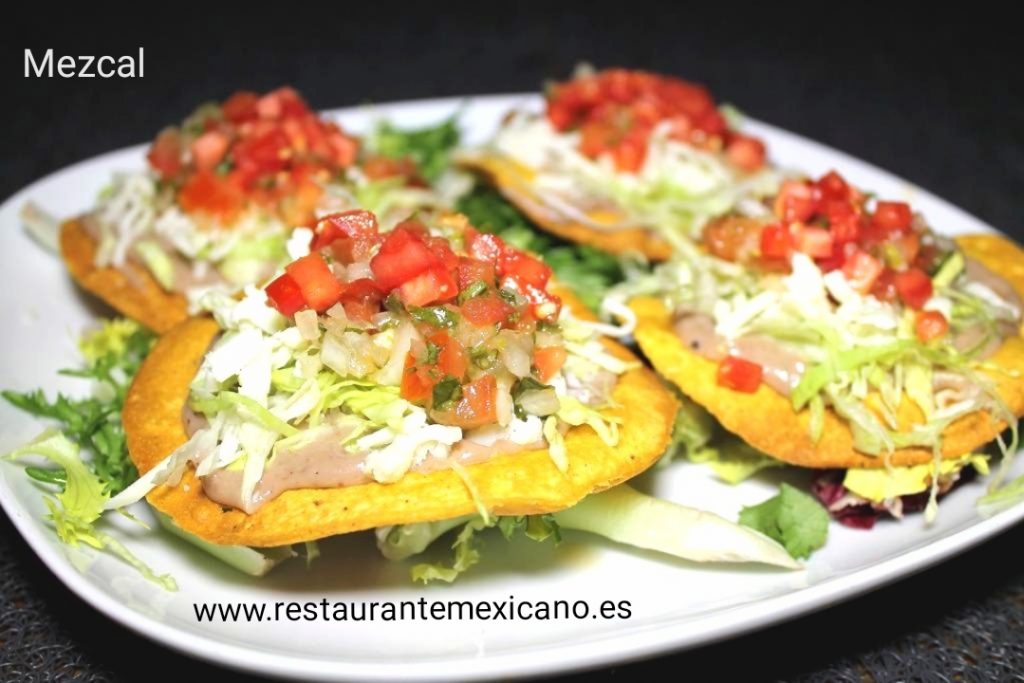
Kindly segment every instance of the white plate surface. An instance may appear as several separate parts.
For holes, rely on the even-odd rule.
[[[175,576],[181,590],[169,594],[145,581],[124,564],[105,555],[68,551],[43,521],[41,494],[17,466],[0,462],[0,503],[28,543],[58,577],[89,604],[139,633],[185,653],[236,668],[278,676],[327,680],[492,678],[534,674],[604,665],[723,639],[829,605],[907,575],[967,549],[1021,520],[1024,505],[984,520],[973,507],[985,484],[975,481],[960,488],[942,502],[938,523],[927,529],[919,515],[865,532],[832,525],[827,546],[814,555],[805,571],[791,573],[760,568],[697,565],[632,551],[573,532],[556,548],[527,541],[507,543],[495,533],[484,538],[482,563],[452,586],[415,586],[408,581],[408,563],[392,564],[378,557],[368,533],[321,543],[323,557],[308,570],[300,560],[262,579],[248,579],[163,532],[111,521],[109,527],[152,567]],[[0,268],[6,283],[0,290],[0,315],[11,325],[0,339],[0,388],[82,392],[81,380],[56,376],[56,369],[76,364],[74,339],[96,319],[87,299],[78,293],[58,260],[27,239],[16,217],[20,206],[31,199],[58,216],[71,216],[88,208],[113,171],[143,167],[143,145],[78,163],[32,184],[0,206]],[[632,617],[626,620],[321,622],[197,623],[192,604],[217,600],[224,602],[416,601],[428,600],[518,601],[558,600],[631,601]],[[939,231],[951,234],[993,230],[989,226],[932,195],[870,165],[790,133],[751,120],[746,127],[765,139],[775,162],[816,175],[836,167],[853,183],[886,197],[911,200]],[[363,132],[380,115],[408,126],[434,123],[466,103],[461,121],[469,143],[484,141],[510,106],[538,103],[535,97],[521,95],[421,101],[334,112],[349,131]],[[776,492],[779,474],[771,473],[733,488],[717,482],[701,467],[677,463],[637,481],[638,486],[674,501],[711,509],[734,519],[741,506],[761,501]],[[43,426],[0,401],[0,453],[35,436]]]

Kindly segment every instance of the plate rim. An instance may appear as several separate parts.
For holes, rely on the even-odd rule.
[[[698,636],[676,632],[692,619],[657,624],[622,636],[610,631],[576,642],[538,650],[528,657],[519,650],[484,656],[451,655],[428,661],[442,667],[425,667],[423,658],[410,662],[348,662],[263,651],[189,632],[136,611],[93,584],[79,572],[45,535],[51,530],[18,502],[6,474],[0,476],[0,506],[33,552],[76,597],[134,633],[184,655],[235,670],[287,678],[330,681],[343,680],[416,680],[491,679],[585,670],[642,659],[707,645],[836,605],[865,592],[910,577],[1008,530],[1024,518],[1024,505],[1017,506],[875,564],[824,580],[814,585],[695,616],[706,626]],[[837,165],[855,165],[891,182],[905,184],[928,195],[930,201],[990,232],[999,233],[994,227],[928,190],[846,152],[747,116],[744,125],[814,148],[836,160]],[[321,110],[328,117],[416,108],[448,107],[453,111],[476,102],[497,107],[538,100],[537,93],[502,93],[402,100]],[[141,151],[146,142],[109,151],[64,166],[22,187],[0,204],[0,214],[17,208],[34,189],[84,165],[102,161],[105,157]]]

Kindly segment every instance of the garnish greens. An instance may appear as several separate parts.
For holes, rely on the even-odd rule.
[[[56,491],[44,499],[58,538],[74,548],[82,544],[112,553],[167,590],[176,590],[176,582],[168,575],[158,575],[115,538],[96,528],[110,498],[137,478],[137,472],[128,457],[121,415],[127,388],[153,343],[153,335],[133,322],[121,319],[104,323],[100,329],[83,337],[79,348],[87,364],[81,369],[61,370],[62,374],[90,379],[95,383],[92,398],[76,399],[60,394],[51,402],[41,390],[23,393],[3,390],[2,396],[13,405],[34,415],[55,420],[61,429],[48,429],[36,439],[4,456],[12,461],[27,456],[42,456],[57,468],[26,467],[27,475]],[[80,457],[83,448],[92,455],[87,459]]]
[[[793,558],[807,558],[815,550],[823,546],[827,538],[829,518],[825,509],[811,496],[787,484],[783,483],[779,494],[755,506],[744,508],[739,517],[740,523],[756,530],[781,543]]]
[[[376,153],[386,157],[399,159],[408,158],[415,162],[416,166],[424,180],[433,183],[449,166],[450,155],[460,138],[456,115],[446,119],[438,125],[410,130],[403,130],[386,121],[380,122],[368,141],[369,148]]]

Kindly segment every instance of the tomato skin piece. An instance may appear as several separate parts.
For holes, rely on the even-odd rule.
[[[842,268],[843,273],[852,288],[861,294],[866,294],[874,288],[876,282],[884,270],[884,265],[877,259],[862,250],[857,250],[847,258]]]
[[[414,355],[411,351],[406,357],[401,381],[400,392],[401,397],[409,401],[416,403],[424,402],[430,398],[434,382],[430,379],[427,368],[418,364]]]
[[[761,384],[763,376],[763,370],[760,365],[735,356],[728,356],[720,362],[717,372],[717,384],[744,393],[754,393]]]
[[[306,301],[302,294],[300,287],[292,277],[286,273],[281,275],[266,286],[265,291],[268,297],[268,303],[279,311],[283,316],[290,317],[297,312],[307,307]]]
[[[931,279],[921,269],[911,268],[895,274],[895,286],[901,300],[907,305],[915,309],[921,309],[933,293],[933,287]]]
[[[534,353],[533,365],[537,370],[538,376],[541,382],[547,383],[560,371],[567,359],[568,353],[565,347],[551,346],[549,347],[541,347],[535,348]]]
[[[158,134],[147,153],[147,160],[152,168],[164,179],[173,179],[181,173],[184,166],[181,158],[182,150],[181,136],[178,130],[174,128],[166,128]]]
[[[808,221],[814,214],[816,207],[816,202],[812,188],[808,183],[786,179],[782,184],[774,204],[774,214],[786,224]]]
[[[906,202],[890,201],[879,201],[876,205],[874,214],[872,216],[872,224],[882,230],[887,232],[896,231],[905,231],[910,229],[912,221],[912,214],[909,206]]]
[[[439,260],[426,244],[420,235],[405,227],[399,226],[392,230],[385,238],[379,251],[370,261],[370,267],[380,287],[387,292],[431,269],[441,265]]]
[[[763,226],[760,237],[760,251],[762,259],[780,260],[787,259],[794,245],[792,236],[789,230],[779,223]]]
[[[452,300],[458,293],[458,287],[451,273],[442,267],[435,266],[404,282],[396,289],[399,297],[407,306],[422,306]]]
[[[727,157],[731,163],[742,170],[751,173],[760,169],[765,164],[766,152],[764,143],[755,138],[742,135],[735,135],[728,144],[725,151]]]
[[[915,332],[919,340],[926,343],[944,336],[948,333],[949,329],[948,321],[942,313],[937,311],[920,311],[915,317]]]
[[[483,295],[469,299],[461,306],[462,315],[470,324],[478,326],[486,326],[506,323],[509,317],[514,311],[513,307],[499,296],[493,293]]]
[[[345,289],[344,285],[336,279],[330,267],[319,253],[314,252],[294,261],[285,268],[286,273],[291,276],[299,287],[309,307],[321,313],[339,301]]]

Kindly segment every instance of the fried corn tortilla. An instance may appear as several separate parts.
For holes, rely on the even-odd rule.
[[[171,517],[183,529],[213,543],[272,547],[388,525],[441,520],[473,513],[478,509],[464,481],[451,469],[426,474],[410,472],[395,484],[370,483],[339,488],[290,490],[265,504],[253,515],[222,507],[208,498],[191,467],[176,486],[160,486],[147,497],[151,504]],[[622,418],[617,446],[608,447],[589,426],[571,428],[564,438],[570,466],[565,474],[558,470],[546,449],[504,455],[466,468],[484,504],[496,515],[522,515],[552,512],[571,506],[590,493],[601,491],[634,477],[656,461],[667,448],[678,403],[650,369],[638,368],[621,375],[612,397],[618,405],[611,413]],[[142,474],[188,440],[182,419],[190,384],[219,328],[208,318],[190,318],[163,335],[137,375],[127,397],[122,415],[130,456]],[[612,353],[624,359],[634,358],[625,348],[607,340]]]
[[[677,385],[684,394],[703,406],[719,420],[723,426],[766,454],[798,466],[813,468],[871,468],[885,466],[886,458],[867,455],[854,450],[852,433],[847,423],[832,410],[826,410],[821,439],[813,443],[809,433],[809,411],[794,412],[789,399],[763,384],[753,393],[742,393],[718,385],[716,378],[718,364],[687,349],[673,329],[671,313],[659,299],[643,297],[632,300],[631,306],[638,319],[635,336],[641,349],[660,374]],[[957,239],[965,253],[1008,280],[1024,295],[1024,251],[1007,239],[993,235],[978,235]],[[981,371],[990,378],[1006,406],[1017,416],[1024,415],[1024,338],[1010,337],[987,362],[1010,372]],[[956,420],[943,433],[943,457],[954,458],[971,452],[994,439],[1007,425],[985,412],[976,412]],[[895,451],[888,460],[894,467],[932,462],[933,452],[926,448],[907,448]],[[923,416],[911,400],[903,400],[897,417],[902,429],[923,421]]]
[[[61,227],[60,238],[61,254],[72,276],[81,287],[96,296],[119,312],[139,322],[160,335],[187,318],[187,304],[183,296],[165,291],[146,269],[134,263],[126,263],[124,270],[111,267],[96,267],[95,260],[97,244],[85,228],[82,219],[76,218],[65,222]]]
[[[650,229],[641,227],[614,229],[603,231],[566,218],[545,205],[537,197],[532,188],[533,170],[513,160],[494,154],[481,153],[461,156],[458,160],[461,165],[485,176],[499,191],[507,199],[541,228],[565,240],[587,245],[615,254],[640,251],[650,261],[662,261],[668,259],[672,252],[670,245]],[[623,220],[623,215],[609,210],[590,210],[587,215],[595,222],[614,224]]]

